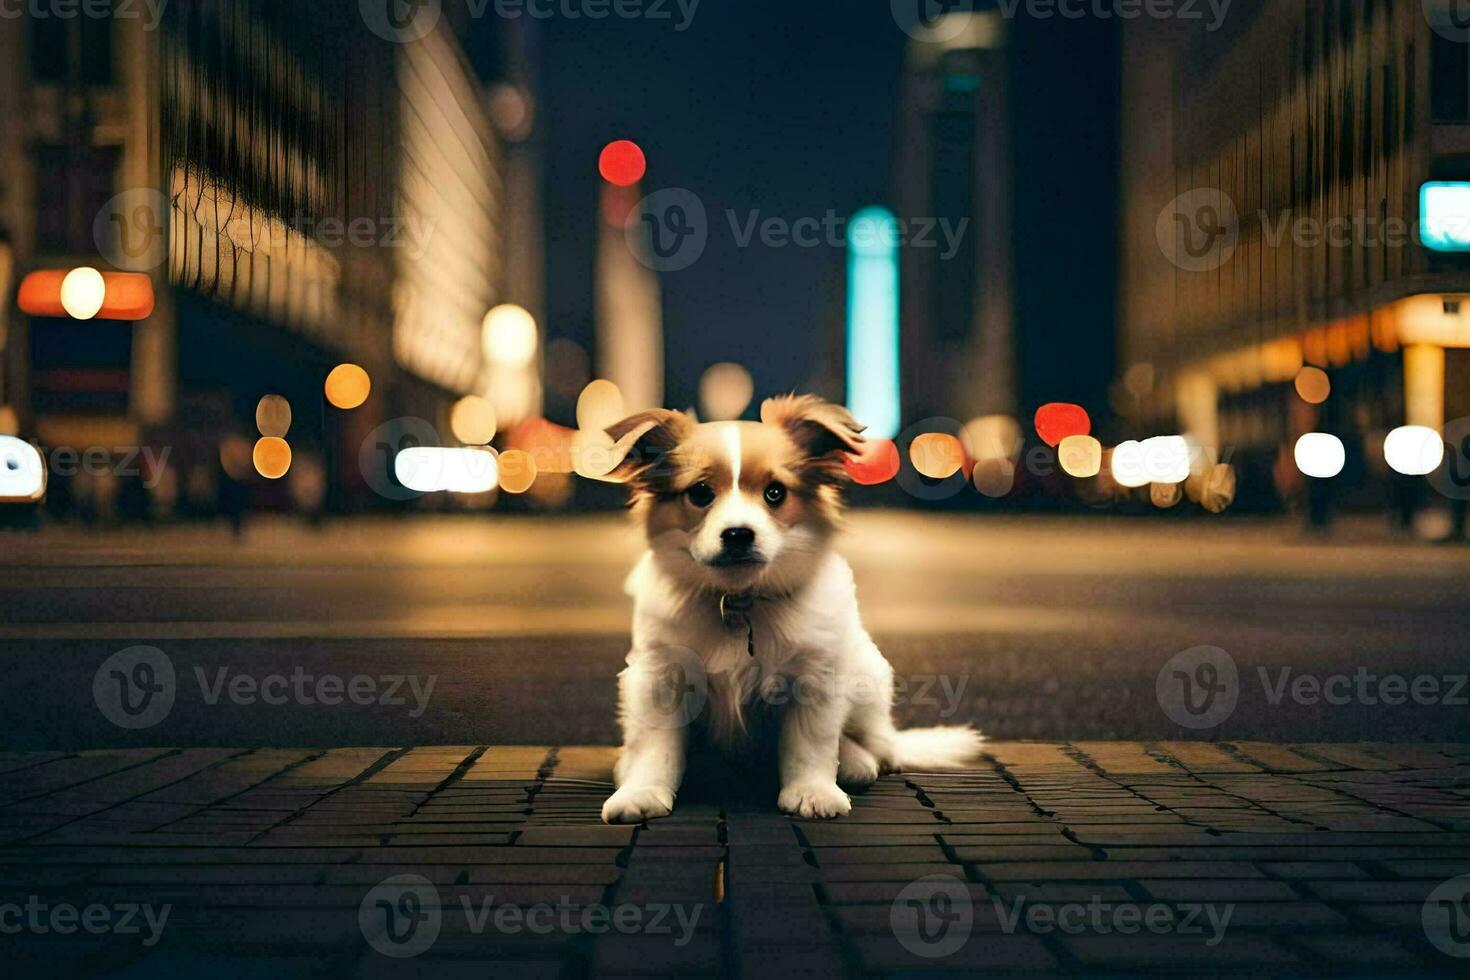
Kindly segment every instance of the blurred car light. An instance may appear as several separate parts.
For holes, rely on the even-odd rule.
[[[37,503],[45,497],[47,482],[47,469],[39,451],[29,443],[11,436],[0,436],[0,503]]]

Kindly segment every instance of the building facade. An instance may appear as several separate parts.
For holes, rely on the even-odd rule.
[[[374,497],[357,460],[366,435],[390,417],[419,416],[447,434],[449,405],[465,393],[493,396],[507,424],[540,411],[539,360],[501,371],[486,354],[482,324],[490,308],[512,301],[539,312],[538,212],[527,204],[536,180],[519,150],[514,205],[507,191],[507,145],[528,140],[533,96],[521,23],[469,23],[470,7],[450,1],[423,30],[373,20],[357,0],[211,2],[182,0],[131,16],[56,19],[38,7],[0,33],[0,239],[13,255],[14,281],[33,269],[87,266],[149,273],[159,302],[153,316],[136,323],[35,318],[6,307],[0,399],[23,434],[53,448],[170,446],[177,485],[207,488],[208,480],[181,471],[219,467],[219,444],[229,436],[253,439],[255,403],[268,392],[283,395],[294,408],[290,439],[298,457],[322,463],[334,500],[367,503]],[[323,378],[342,361],[363,366],[375,393],[359,412],[333,413],[322,399]],[[471,66],[460,40],[468,29],[504,33],[499,65]],[[519,97],[523,111],[508,134],[492,118]],[[286,480],[259,492],[284,496]]]
[[[1124,24],[1120,279],[1120,374],[1113,395],[1129,437],[1184,430],[1221,459],[1229,454],[1241,472],[1242,495],[1279,498],[1292,492],[1291,446],[1306,431],[1338,434],[1348,451],[1345,485],[1368,499],[1386,493],[1383,434],[1406,423],[1437,427],[1470,411],[1470,268],[1461,183],[1470,177],[1470,34],[1455,24],[1449,1],[1441,8],[1415,0],[1254,0],[1234,3],[1220,27],[1143,18]]]

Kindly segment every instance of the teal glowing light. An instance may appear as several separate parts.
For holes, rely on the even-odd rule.
[[[898,255],[899,225],[893,213],[881,207],[868,207],[854,215],[848,225],[847,368],[847,407],[861,424],[867,426],[866,436],[873,439],[893,439],[900,430],[899,260]]]
[[[1420,239],[1427,249],[1443,252],[1470,252],[1470,182],[1428,182],[1422,185],[1420,196]]]

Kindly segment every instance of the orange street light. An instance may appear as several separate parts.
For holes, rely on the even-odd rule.
[[[17,297],[17,304],[21,311],[33,316],[70,317],[74,313],[91,312],[90,316],[77,317],[132,321],[146,319],[154,311],[155,299],[152,281],[146,274],[119,272],[99,272],[85,268],[70,270],[40,270],[30,273],[21,283]],[[101,297],[95,295],[98,276],[101,281]],[[86,300],[79,307],[78,299]]]

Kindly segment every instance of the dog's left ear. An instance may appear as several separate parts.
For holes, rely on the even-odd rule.
[[[610,481],[628,483],[637,488],[649,489],[660,485],[671,473],[667,464],[669,455],[694,427],[694,421],[682,412],[660,409],[655,409],[638,413],[621,420],[605,430],[614,441],[613,455],[618,461],[606,478]]]
[[[847,409],[814,396],[793,394],[768,399],[763,402],[760,413],[762,422],[783,427],[810,462],[841,474],[843,454],[862,454],[866,441],[862,435],[864,427],[859,425]]]

